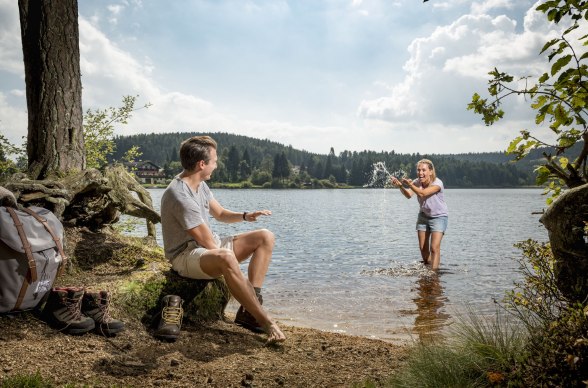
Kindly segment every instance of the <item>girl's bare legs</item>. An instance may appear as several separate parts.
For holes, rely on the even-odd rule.
[[[431,253],[430,244],[429,242],[431,233],[426,231],[419,231],[421,230],[417,231],[419,243],[419,247],[421,254],[421,256],[425,265],[429,265],[430,263],[430,259]]]
[[[444,235],[444,232],[431,232],[430,246],[430,250],[431,266],[433,270],[437,270],[440,265],[440,251],[441,241]]]

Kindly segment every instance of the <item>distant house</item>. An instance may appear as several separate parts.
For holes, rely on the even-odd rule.
[[[166,184],[165,174],[162,168],[152,162],[147,160],[148,161],[141,161],[137,162],[125,163],[126,168],[130,171],[134,173],[138,181],[143,184]]]

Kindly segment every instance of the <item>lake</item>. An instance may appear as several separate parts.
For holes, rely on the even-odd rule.
[[[220,235],[233,234],[256,228],[268,228],[276,234],[276,244],[272,262],[264,287],[264,307],[279,321],[285,324],[377,338],[397,342],[446,330],[456,317],[469,307],[482,314],[492,314],[495,310],[495,299],[499,301],[520,277],[516,259],[522,255],[512,244],[530,238],[547,241],[547,232],[539,222],[539,213],[546,205],[541,189],[447,189],[445,196],[450,212],[448,229],[442,243],[440,275],[434,276],[421,265],[415,228],[418,205],[416,199],[407,200],[395,189],[306,190],[214,189],[213,194],[225,208],[241,212],[265,209],[272,210],[272,217],[262,217],[255,223],[223,224],[213,221],[213,227]],[[158,211],[163,189],[150,189],[155,207]],[[227,309],[233,313],[239,305],[232,301]],[[160,224],[157,241],[161,244]],[[145,236],[144,228],[136,232]]]

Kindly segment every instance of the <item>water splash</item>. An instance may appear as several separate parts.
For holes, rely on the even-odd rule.
[[[401,168],[395,171],[391,172],[387,170],[385,162],[377,162],[372,164],[372,172],[367,183],[362,187],[381,188],[388,188],[393,186],[390,181],[390,177],[395,177],[401,179],[408,177],[408,173]]]
[[[360,273],[363,275],[374,276],[388,276],[392,277],[415,276],[415,275],[422,276],[430,276],[436,273],[429,268],[419,261],[420,262],[406,263],[392,263],[391,267],[387,268],[381,268],[369,270],[364,270]]]

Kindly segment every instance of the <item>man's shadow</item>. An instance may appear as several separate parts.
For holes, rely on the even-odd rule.
[[[417,295],[414,301],[416,305],[417,314],[414,324],[414,332],[418,334],[420,342],[430,341],[441,335],[442,328],[447,325],[450,315],[446,313],[443,308],[447,300],[440,279],[440,273],[431,273],[433,274],[422,275],[417,281],[416,285]]]

